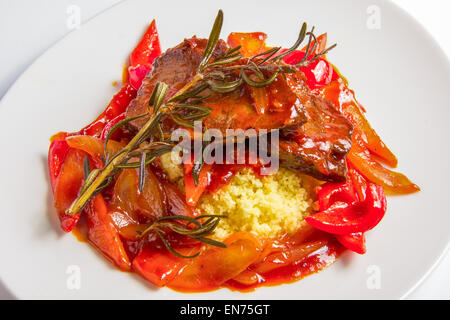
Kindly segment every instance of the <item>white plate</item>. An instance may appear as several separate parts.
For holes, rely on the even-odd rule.
[[[184,1],[171,1],[169,5],[155,5],[145,0],[122,3],[100,15],[69,35],[40,57],[18,80],[1,102],[0,110],[2,122],[0,129],[2,155],[0,162],[3,171],[0,189],[2,216],[0,227],[0,242],[2,257],[0,268],[1,279],[12,293],[19,298],[60,298],[229,299],[402,298],[420,282],[443,254],[449,242],[450,211],[447,205],[450,176],[448,137],[450,67],[448,60],[429,35],[411,18],[389,2],[372,0],[356,1],[236,1],[195,3]],[[46,168],[49,137],[59,130],[76,131],[102,111],[116,90],[110,82],[120,79],[123,63],[150,21],[156,18],[163,48],[167,48],[194,34],[207,37],[219,5],[225,10],[223,37],[232,31],[265,31],[269,36],[269,44],[290,45],[295,39],[302,20],[315,25],[318,33],[328,32],[329,40],[340,44],[328,57],[348,79],[359,100],[368,110],[367,117],[400,159],[399,170],[405,173],[423,189],[419,194],[388,198],[388,212],[380,225],[368,235],[368,254],[361,256],[347,252],[337,263],[323,271],[293,284],[259,289],[252,293],[242,294],[225,289],[203,294],[182,294],[166,289],[155,289],[135,275],[118,271],[89,246],[60,231],[52,205]],[[82,285],[79,290],[68,290],[67,282],[72,265],[79,267]],[[380,29],[369,29],[367,23],[375,4],[380,11]],[[379,276],[379,287],[372,284],[375,276]]]

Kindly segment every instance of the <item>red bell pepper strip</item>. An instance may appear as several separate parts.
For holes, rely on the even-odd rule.
[[[66,232],[70,232],[79,220],[80,212],[72,216],[64,214],[66,210],[77,197],[84,178],[83,164],[86,153],[80,150],[70,149],[67,153],[64,162],[61,167],[54,189],[54,205],[58,213],[62,229]]]
[[[130,56],[130,67],[137,67],[138,65],[145,66],[151,66],[153,60],[161,54],[161,50],[158,33],[156,28],[155,19],[150,24],[140,41],[136,47],[132,52]]]
[[[335,81],[341,78],[339,74],[329,62],[321,58],[308,65],[299,69],[305,74],[307,85],[313,90],[320,89],[319,94],[326,99],[334,103],[338,109],[342,111],[347,118],[357,127],[361,130],[365,137],[366,143],[369,150],[380,157],[386,164],[393,167],[397,167],[397,159],[394,154],[390,151],[370,125],[364,116],[359,105],[354,97],[354,93],[345,86],[347,80]],[[301,51],[296,51],[285,57],[284,61],[289,64],[294,64],[304,57],[305,48]],[[322,50],[326,47],[326,33],[318,37],[318,41],[319,45],[316,49],[316,53]]]
[[[334,69],[333,65],[326,60],[322,58],[318,58],[305,67],[300,67],[299,70],[303,72],[306,78],[306,83],[311,90],[317,89],[325,86],[329,84],[334,80],[338,79],[340,77]],[[285,63],[293,65],[300,61],[305,55],[305,51],[299,51],[297,50],[286,56],[283,59]]]
[[[130,102],[136,97],[137,91],[133,87],[126,83],[122,88],[113,98],[107,108],[106,107],[105,113],[107,120],[111,120],[121,114],[125,112]]]
[[[57,140],[63,140],[70,135],[70,133],[64,132],[59,132],[55,134],[50,137],[50,143],[51,143]]]
[[[351,161],[347,161],[348,173],[349,179],[350,179],[353,186],[353,188],[359,200],[360,201],[364,201],[367,187],[367,181],[354,167],[350,162]]]
[[[365,201],[352,203],[338,201],[334,203],[328,208],[305,218],[306,222],[318,229],[333,234],[342,235],[359,232],[364,232],[373,228],[380,222],[384,215],[386,210],[386,199],[382,187],[371,183],[367,187]]]
[[[364,233],[360,232],[356,233],[353,233],[345,235],[337,235],[336,238],[342,245],[351,250],[355,252],[360,254],[364,254],[366,251],[366,242]]]
[[[153,20],[146,31],[139,43],[136,47],[131,54],[129,59],[130,65],[128,69],[128,80],[131,86],[137,90],[141,87],[142,81],[151,69],[153,61],[157,57],[161,54],[161,50],[158,33],[155,24],[155,20]]]
[[[338,79],[338,81],[333,81],[328,85],[319,89],[318,94],[327,100],[333,103],[337,109],[341,111],[346,118],[361,132],[361,138],[363,139],[366,146],[371,152],[379,156],[380,159],[388,165],[392,167],[396,167],[398,162],[397,158],[383,142],[367,120],[364,115],[362,106],[356,101],[354,92],[348,88],[344,79]]]
[[[86,154],[80,150],[72,150],[65,139],[69,135],[65,134],[58,134],[52,138],[52,142],[49,149],[48,161],[50,180],[55,199],[55,207],[57,208],[63,230],[67,232],[71,231],[79,219],[80,213],[73,216],[65,215],[65,210],[76,197],[83,179],[83,158]],[[114,125],[121,120],[124,116],[125,111],[129,104],[137,95],[137,90],[131,85],[126,83],[112,99],[105,110],[98,116],[96,120],[78,132],[79,135],[84,135],[104,138]],[[161,49],[159,44],[159,40],[154,21],[152,21],[144,36],[130,56],[130,65],[137,68],[146,67],[150,67],[155,57],[161,55]],[[70,157],[68,164],[65,163],[69,155]],[[132,81],[137,81],[134,77]]]
[[[327,33],[323,33],[317,37],[317,40],[318,44],[315,51],[315,54],[317,54],[325,50],[327,45]],[[314,45],[315,41],[316,40],[312,40],[311,45],[312,46]],[[306,46],[301,50],[304,51],[306,50]]]
[[[103,140],[105,140],[107,135],[116,124],[122,120],[125,119],[125,112],[121,114],[120,114],[116,117],[107,123],[106,124],[103,129],[100,135],[100,139]],[[114,139],[118,132],[117,131],[112,135],[111,139]]]
[[[186,199],[186,203],[191,206],[195,206],[200,197],[211,182],[212,165],[204,163],[199,175],[197,187],[195,185],[192,174],[193,164],[184,164],[185,168],[184,183],[185,187]]]
[[[343,202],[351,203],[357,201],[356,194],[351,180],[344,183],[335,183],[329,182],[319,186],[317,193],[319,206],[319,210],[323,211],[329,208],[331,204],[338,201]]]
[[[404,194],[416,192],[421,189],[409,180],[405,175],[393,171],[386,168],[378,162],[378,158],[390,166],[396,166],[397,162],[395,155],[389,150],[376,133],[365,118],[359,105],[354,97],[354,93],[346,87],[345,81],[339,79],[320,89],[317,93],[325,99],[333,103],[337,109],[341,111],[352,123],[354,127],[354,131],[352,137],[352,147],[348,155],[349,162],[366,178],[375,183],[384,187],[386,192],[390,194]],[[376,159],[373,154],[378,155]]]
[[[83,151],[90,155],[90,158],[95,165],[94,167],[99,169],[103,168],[104,164],[101,157],[105,153],[103,140],[95,137],[83,135],[74,135],[66,138],[66,141],[69,146],[74,149],[78,149]],[[125,145],[114,140],[109,140],[107,148],[108,152],[112,155],[114,155],[121,150]]]
[[[363,176],[348,162],[348,173],[349,179],[344,183],[336,183],[328,182],[320,186],[319,187],[317,193],[318,198],[319,210],[323,211],[329,208],[333,203],[342,202],[351,204],[364,201],[367,188],[367,182]],[[362,254],[366,252],[364,232],[357,232],[359,233],[354,233],[342,235],[336,235],[336,239],[345,247],[357,253]]]
[[[56,183],[61,170],[61,168],[66,158],[68,152],[70,148],[65,140],[56,140],[51,143],[49,148],[48,157],[48,164],[51,186],[54,193],[55,190]]]
[[[339,78],[338,74],[335,70],[332,64],[327,61],[323,56],[311,62],[308,66],[304,67],[300,67],[299,70],[303,72],[306,78],[306,83],[311,90],[317,89],[325,86],[329,84],[333,81]],[[284,62],[291,65],[295,64],[305,57],[305,53],[306,47],[301,50],[297,50],[288,55],[283,58]],[[317,54],[322,51],[326,49],[327,41],[327,35],[326,33],[317,37],[318,44],[314,52],[306,59],[310,60],[313,54]],[[314,39],[311,44],[310,49],[314,44]]]
[[[158,287],[163,287],[177,276],[180,270],[186,266],[190,259],[187,259],[175,256],[166,249],[159,249],[153,246],[147,246],[141,250],[141,252],[134,258],[132,265],[134,270],[135,270],[147,280]],[[198,246],[194,248],[177,248],[177,252],[188,256],[196,253],[200,249]]]
[[[72,135],[63,140],[56,140],[52,142],[49,151],[49,170],[54,196],[54,204],[59,216],[62,229],[69,233],[77,223],[81,213],[78,213],[72,216],[65,214],[65,211],[77,197],[84,179],[84,173],[83,166],[85,157],[90,154],[90,164],[91,168],[100,168],[104,165],[100,159],[100,154],[103,154],[103,142],[99,139],[94,137],[81,135]],[[119,142],[112,140],[108,145],[108,151],[114,154],[123,147]]]
[[[141,87],[143,79],[144,79],[147,74],[151,69],[151,66],[143,66],[139,65],[135,67],[129,67],[128,70],[128,81],[131,86],[137,90]]]

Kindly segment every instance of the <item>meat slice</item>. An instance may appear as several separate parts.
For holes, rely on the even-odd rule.
[[[207,128],[219,129],[225,136],[227,129],[281,129],[280,148],[280,165],[306,173],[322,180],[338,181],[345,180],[346,170],[345,158],[351,146],[352,125],[328,102],[310,92],[304,81],[304,75],[300,72],[280,76],[270,85],[263,88],[255,88],[245,85],[230,93],[222,94],[212,94],[202,102],[213,111],[202,121]],[[127,110],[127,118],[147,112],[150,96],[156,83],[161,80],[170,86],[167,99],[184,86],[193,78],[202,59],[207,40],[193,37],[168,50],[154,61],[152,71],[146,76],[135,100],[131,102]],[[228,49],[226,43],[220,40],[213,55],[214,58],[222,54]],[[148,120],[144,118],[131,122],[132,129],[138,130]],[[168,118],[162,129],[169,130],[175,128]]]
[[[313,176],[321,180],[334,181],[345,181],[347,169],[345,159],[351,147],[351,138],[353,127],[351,123],[335,108],[333,104],[317,96],[310,93],[308,88],[304,84],[297,73],[287,79],[290,86],[297,94],[300,98],[306,110],[308,120],[301,126],[287,130],[283,130],[283,134],[280,140],[280,162],[282,166],[291,168]]]

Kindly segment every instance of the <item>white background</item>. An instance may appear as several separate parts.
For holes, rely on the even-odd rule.
[[[81,10],[82,22],[86,21],[102,11],[122,1],[119,0],[0,0],[0,98],[6,93],[8,89],[26,68],[49,47],[70,31],[66,25],[67,9],[72,4],[79,6]],[[450,8],[450,0],[392,0],[407,11],[414,17],[430,32],[450,58],[450,22],[447,16]],[[443,260],[429,276],[408,298],[414,299],[450,299],[450,253],[447,253]],[[13,298],[0,284],[0,299]],[[8,263],[6,260],[1,263]]]

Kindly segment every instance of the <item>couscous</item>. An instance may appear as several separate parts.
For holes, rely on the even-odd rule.
[[[292,233],[298,230],[305,216],[311,213],[313,202],[311,196],[312,185],[311,178],[289,170],[281,168],[277,173],[267,176],[258,176],[251,170],[244,170],[236,174],[229,183],[213,193],[206,193],[200,199],[198,207],[202,214],[228,216],[227,220],[223,218],[215,230],[214,237],[218,239],[223,239],[235,232],[242,231],[249,231],[265,238],[275,237],[285,232]],[[182,166],[174,163],[171,159],[171,154],[167,153],[161,157],[161,163],[168,175],[169,179],[182,189],[183,173]]]

